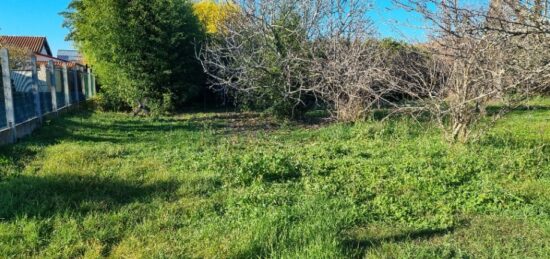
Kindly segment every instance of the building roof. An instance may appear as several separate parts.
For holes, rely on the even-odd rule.
[[[57,58],[63,59],[65,60],[72,61],[83,64],[85,63],[84,60],[83,56],[79,51],[75,50],[58,50],[57,54]]]
[[[53,62],[54,66],[57,67],[62,67],[64,63],[67,64],[67,68],[72,68],[85,67],[77,63],[73,62],[54,61]],[[45,65],[47,66],[48,65],[48,61],[37,61],[36,63],[38,66]]]
[[[61,67],[64,65],[62,64],[67,64],[67,67],[70,68],[80,67],[84,68],[87,66],[74,62],[65,60],[51,56],[45,55],[38,53],[34,54],[38,57],[42,57],[52,61],[55,67]],[[42,60],[38,60],[37,63],[37,65],[47,65],[48,63],[48,61]]]
[[[67,52],[69,53],[80,54],[78,50],[70,50],[64,49],[60,49],[59,48],[58,53],[62,52],[61,53]]]
[[[17,47],[28,49],[36,53],[40,53],[44,46],[47,51],[48,55],[52,56],[51,50],[47,41],[46,37],[41,37],[21,36],[0,36],[0,43]]]

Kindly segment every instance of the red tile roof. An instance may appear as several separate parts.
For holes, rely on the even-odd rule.
[[[5,45],[9,45],[23,48],[28,49],[36,53],[40,53],[43,47],[45,47],[48,55],[52,54],[48,43],[46,37],[40,37],[18,36],[0,36],[0,43]]]
[[[81,67],[84,68],[84,66],[74,62],[73,62],[54,61],[53,62],[55,67],[60,68],[62,67],[64,63],[67,64],[67,68],[77,68]],[[48,65],[48,62],[46,61],[37,61],[36,63],[38,66],[43,65]]]
[[[36,53],[35,56],[40,57],[38,56],[43,57],[49,60],[53,61],[54,66],[57,67],[61,67],[64,65],[62,64],[67,64],[67,67],[70,68],[76,68],[74,67],[81,68],[87,68],[87,66],[82,64],[76,63],[78,62],[73,62],[54,57],[46,55],[40,54],[41,53]],[[48,61],[40,60],[41,61],[37,61],[37,65],[48,65]]]

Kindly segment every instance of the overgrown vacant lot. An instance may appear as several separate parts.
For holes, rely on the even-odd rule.
[[[133,118],[123,114],[86,112],[66,116],[49,122],[32,137],[16,145],[0,148],[0,257],[169,257],[267,257],[302,258],[362,257],[401,258],[405,257],[546,258],[550,256],[550,100],[540,100],[530,109],[518,110],[510,115],[489,134],[474,144],[446,144],[437,130],[426,124],[397,119],[384,122],[373,120],[358,124],[308,125],[280,122],[251,113],[197,113],[161,119]]]

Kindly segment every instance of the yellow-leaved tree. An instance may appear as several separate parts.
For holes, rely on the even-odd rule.
[[[202,0],[195,3],[193,7],[195,14],[201,22],[205,25],[207,33],[214,34],[219,32],[220,28],[220,24],[227,20],[232,14],[238,11],[238,6],[231,1]]]

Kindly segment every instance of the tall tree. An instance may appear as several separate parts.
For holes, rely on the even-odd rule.
[[[186,0],[72,0],[67,11],[61,14],[65,17],[65,26],[70,29],[69,39],[74,40],[81,51],[94,68],[100,79],[103,87],[104,97],[114,109],[124,105],[147,105],[162,111],[184,103],[197,94],[203,82],[202,70],[195,56],[195,46],[204,38],[204,28],[193,13],[192,4]]]

